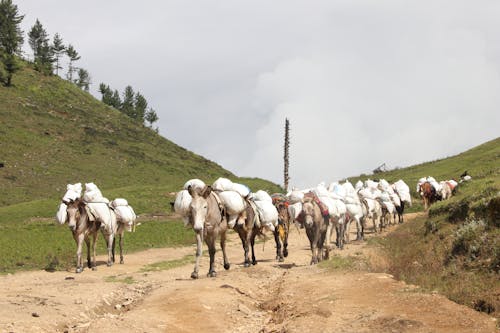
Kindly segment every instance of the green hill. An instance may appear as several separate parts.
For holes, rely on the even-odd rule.
[[[0,87],[0,133],[2,140],[0,151],[0,162],[4,162],[4,168],[0,168],[0,206],[50,197],[61,196],[67,183],[92,181],[104,188],[115,188],[134,185],[157,184],[174,184],[178,187],[184,180],[194,176],[210,179],[221,176],[234,177],[231,173],[220,166],[173,143],[146,127],[135,122],[115,109],[105,105],[74,85],[55,76],[43,76],[27,67],[15,75],[12,88]]]

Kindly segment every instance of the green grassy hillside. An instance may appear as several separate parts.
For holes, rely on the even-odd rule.
[[[49,77],[43,76],[26,66],[22,71],[16,74],[11,88],[0,86],[0,135],[2,139],[0,150],[0,160],[5,166],[0,169],[0,206],[50,197],[61,196],[67,183],[92,181],[104,188],[117,188],[136,185],[156,184],[180,186],[185,180],[194,176],[209,179],[221,176],[234,176],[218,165],[175,144],[110,107],[105,105],[74,85],[55,76]]]
[[[376,240],[386,252],[390,262],[388,272],[401,279],[430,291],[436,290],[453,300],[500,318],[500,137],[463,153],[449,158],[370,176],[374,178],[384,178],[393,182],[400,178],[405,180],[413,191],[415,206],[421,208],[421,201],[415,192],[416,181],[421,177],[432,176],[439,180],[458,178],[466,169],[472,177],[471,181],[459,184],[456,194],[451,199],[439,202],[431,206],[428,215],[405,224],[384,238]]]

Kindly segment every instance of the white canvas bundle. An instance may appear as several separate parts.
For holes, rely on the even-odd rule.
[[[451,186],[449,187],[453,190],[458,184],[455,180],[451,179],[453,180],[448,180],[447,183]]]
[[[127,205],[128,206],[117,206],[115,209],[116,216],[119,223],[123,223],[128,225],[132,225],[136,219],[136,215],[132,207]]]
[[[255,203],[259,216],[260,221],[262,225],[273,231],[278,224],[278,213],[276,208],[271,202],[265,201],[256,201]]]
[[[101,227],[106,229],[107,232],[116,232],[117,223],[115,214],[106,203],[95,202],[86,203],[88,208],[93,217],[100,221],[101,221]]]
[[[289,205],[288,210],[289,214],[293,217],[294,220],[298,218],[298,217],[302,211],[302,202],[296,202],[296,203]]]
[[[232,183],[232,185],[230,189],[227,189],[233,191],[234,191],[238,193],[243,197],[247,197],[250,193],[250,189],[245,185],[237,183]]]
[[[464,182],[465,181],[469,181],[473,178],[469,175],[467,175],[462,178]]]
[[[343,216],[346,212],[346,207],[343,201],[336,199],[334,199],[329,196],[325,196],[323,197],[319,197],[319,199],[328,209],[329,215],[332,216],[339,217]]]
[[[358,191],[362,189],[363,187],[363,182],[360,180],[359,179],[355,186],[355,190]]]
[[[59,208],[56,214],[56,221],[60,224],[65,224],[68,218],[67,211],[67,206],[65,203],[61,203],[59,206]]]
[[[378,187],[378,183],[374,181],[370,180],[365,181],[365,184],[364,184],[366,188],[375,189],[379,188]]]
[[[401,201],[399,195],[393,192],[390,196],[391,201],[396,207],[400,207],[401,205]]]
[[[67,191],[63,197],[62,200],[65,202],[69,202],[81,197],[82,187],[81,183],[78,183],[74,184],[67,184]]]
[[[189,186],[193,187],[191,188],[197,191],[201,191],[205,189],[206,185],[202,180],[198,179],[190,179],[184,184],[183,189],[186,190],[187,190]]]
[[[324,185],[325,184],[319,184],[315,189],[314,187],[313,192],[316,196],[321,197],[327,197],[331,194],[330,193]]]
[[[286,196],[288,197],[291,204],[300,203],[301,203],[304,197],[304,193],[300,191],[292,191]]]
[[[357,192],[364,198],[375,199],[379,198],[381,194],[380,190],[379,190],[375,188],[365,188]]]
[[[111,204],[113,207],[124,206],[128,206],[128,201],[126,199],[120,198],[115,198],[111,203]]]
[[[380,196],[380,199],[383,201],[388,202],[386,201],[391,201],[390,196],[388,192],[382,192]]]
[[[266,201],[272,203],[272,199],[270,195],[265,191],[261,190],[256,191],[258,192],[253,193],[253,195],[252,197],[254,201]]]
[[[226,178],[220,177],[212,184],[212,188],[217,191],[228,191],[232,190],[232,181]]]
[[[176,198],[174,204],[174,211],[184,217],[188,217],[190,213],[190,205],[192,201],[192,197],[191,196],[187,190],[182,190],[177,193]]]
[[[390,189],[390,185],[385,179],[381,179],[379,182],[379,189],[386,191],[387,191],[389,187]]]
[[[344,187],[338,183],[336,182],[331,184],[330,185],[331,189],[330,192],[332,192],[335,196],[335,197],[340,199],[345,197],[347,194],[347,193]]]
[[[401,200],[402,201],[406,202],[411,205],[411,199],[409,186],[402,180],[399,180],[392,185],[399,196]]]
[[[389,213],[389,214],[393,214],[395,211],[395,205],[390,201],[382,201],[382,206],[386,208]]]
[[[352,197],[356,195],[357,195],[356,191],[352,184],[347,180],[346,181],[342,186],[344,189],[346,198],[347,196]]]
[[[355,205],[359,205],[360,203],[359,197],[357,195],[355,196],[346,196],[344,200],[345,204]]]
[[[219,192],[219,197],[224,205],[229,215],[237,215],[241,213],[245,210],[246,206],[244,200],[241,195],[237,192],[231,191],[224,191],[220,193]]]
[[[97,186],[93,183],[86,183],[85,186],[85,192],[83,198],[87,203],[91,202],[108,203],[110,202],[107,198],[103,197],[101,192]]]

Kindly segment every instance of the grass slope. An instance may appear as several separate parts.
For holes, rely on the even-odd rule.
[[[413,191],[419,177],[432,176],[439,180],[457,178],[466,169],[472,177],[471,181],[459,184],[456,195],[450,199],[432,205],[427,216],[403,225],[385,238],[377,240],[390,259],[389,272],[398,278],[420,286],[430,291],[437,290],[457,302],[491,314],[500,319],[500,137],[453,157],[379,174],[371,177],[383,178],[393,181],[402,178],[409,184]],[[421,207],[420,200],[414,192],[417,207]]]

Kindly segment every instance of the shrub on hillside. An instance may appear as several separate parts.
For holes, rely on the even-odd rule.
[[[482,220],[468,220],[460,227],[456,230],[453,241],[451,254],[455,256],[462,255],[474,261],[479,255],[481,251],[481,246],[484,242],[486,223]]]

